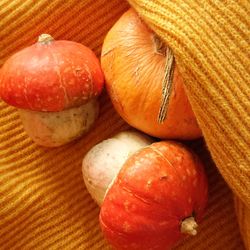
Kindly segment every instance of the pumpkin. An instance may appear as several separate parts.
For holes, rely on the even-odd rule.
[[[63,145],[79,137],[88,131],[98,116],[99,108],[97,98],[100,94],[102,90],[104,82],[104,78],[99,61],[92,50],[85,46],[79,43],[71,41],[61,40],[56,41],[49,34],[42,34],[36,43],[30,46],[25,48],[11,56],[4,64],[1,70],[0,81],[0,95],[3,101],[19,109],[20,115],[27,132],[30,136],[37,144],[50,147]]]
[[[194,139],[202,136],[202,134],[185,92],[183,80],[177,68],[172,65],[174,69],[172,73],[172,84],[169,89],[165,89],[165,96],[169,96],[168,103],[164,104],[163,91],[163,85],[167,81],[166,68],[169,60],[168,56],[171,50],[148,28],[132,8],[125,13],[121,17],[110,30],[105,38],[102,49],[101,58],[101,64],[105,77],[107,91],[116,110],[123,119],[129,124],[137,129],[155,137],[173,139]],[[159,122],[158,119],[160,110],[165,108],[167,104],[166,118]]]
[[[110,186],[107,192],[102,205],[99,218],[101,227],[104,235],[108,242],[117,250],[162,250],[170,249],[181,239],[186,235],[196,235],[197,231],[197,227],[204,214],[207,201],[207,194],[208,190],[207,181],[203,165],[198,156],[181,144],[171,141],[156,142],[132,154],[123,165],[116,178]]]

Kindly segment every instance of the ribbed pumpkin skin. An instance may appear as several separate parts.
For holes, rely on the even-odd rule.
[[[149,250],[153,249],[158,250],[168,249],[184,236],[180,230],[182,221],[190,216],[194,216],[196,223],[200,221],[204,213],[207,202],[207,194],[208,190],[206,177],[203,166],[197,155],[180,144],[175,142],[168,141],[163,141],[154,143],[131,156],[124,164],[115,181],[108,191],[101,208],[100,217],[100,222],[102,230],[107,240],[115,249],[122,250]]]
[[[101,63],[104,73],[106,81],[106,87],[112,102],[115,108],[122,118],[132,126],[146,133],[159,138],[184,139],[192,139],[200,137],[202,135],[184,90],[183,85],[183,81],[176,67],[174,73],[173,90],[171,95],[167,118],[163,124],[157,123],[157,118],[160,107],[161,101],[162,86],[166,61],[166,56],[157,51],[155,42],[154,35],[131,8],[117,22],[111,29],[105,38],[102,50]]]
[[[0,96],[5,102],[13,106],[23,109],[27,109],[37,111],[51,111],[55,112],[70,108],[79,106],[84,104],[100,95],[103,87],[104,79],[99,60],[92,50],[82,44],[76,42],[64,40],[54,40],[45,44],[38,42],[21,50],[10,57],[4,64],[1,70],[0,81]]]

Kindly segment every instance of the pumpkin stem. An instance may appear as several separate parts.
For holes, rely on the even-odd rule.
[[[166,53],[167,47],[163,41],[155,34],[154,34],[153,38],[155,46],[156,52],[158,54],[163,55],[161,56],[166,56]]]
[[[185,219],[184,219],[181,224],[181,232],[187,234],[195,236],[197,233],[197,229],[198,225],[195,220],[194,217],[189,217]]]
[[[51,35],[47,34],[41,34],[38,38],[38,42],[40,43],[47,44],[54,40],[54,39]]]
[[[174,55],[172,50],[168,47],[166,49],[166,60],[165,73],[162,85],[162,96],[160,108],[158,116],[158,123],[163,123],[167,116],[167,112],[170,98],[171,92],[172,94],[173,79],[175,63]]]

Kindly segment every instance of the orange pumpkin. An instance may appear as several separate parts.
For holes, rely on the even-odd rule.
[[[23,125],[27,133],[33,141],[40,145],[48,147],[54,147],[63,145],[87,133],[94,123],[99,113],[99,104],[97,98],[101,93],[103,86],[104,78],[98,58],[91,49],[79,43],[65,40],[54,40],[49,34],[43,34],[39,36],[38,42],[23,49],[14,54],[6,61],[1,69],[0,82],[0,97],[8,104],[18,108]]]
[[[167,116],[163,123],[159,123],[157,119],[161,104],[162,90],[162,85],[164,80],[166,61],[166,47],[159,39],[143,22],[134,10],[130,9],[121,17],[108,33],[104,41],[101,58],[101,64],[106,80],[106,87],[111,100],[116,110],[125,121],[132,126],[146,133],[159,138],[186,139],[194,139],[202,136],[201,132],[185,92],[182,78],[176,67],[174,71],[172,91],[170,97],[167,112]]]
[[[181,239],[186,235],[196,235],[198,223],[200,222],[204,214],[207,202],[208,190],[207,178],[202,163],[196,154],[181,144],[170,141],[160,141],[152,144],[144,148],[139,150],[130,156],[123,165],[115,180],[111,184],[104,198],[100,213],[100,224],[105,237],[115,250],[121,250],[157,250],[170,249]]]

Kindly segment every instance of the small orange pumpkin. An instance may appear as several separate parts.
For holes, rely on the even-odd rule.
[[[100,224],[105,237],[115,250],[121,250],[156,250],[169,249],[187,234],[192,235],[196,235],[197,231],[197,227],[204,214],[207,202],[208,188],[207,180],[202,163],[196,154],[181,144],[170,141],[160,141],[152,144],[136,152],[129,157],[123,165],[115,180],[111,184],[104,198],[100,213]]]
[[[98,97],[101,93],[103,87],[104,79],[99,60],[91,49],[79,43],[65,40],[54,40],[49,34],[43,34],[39,36],[38,42],[19,51],[13,55],[6,61],[1,69],[0,82],[0,96],[2,100],[18,109],[25,129],[27,133],[37,144],[48,147],[60,146],[78,138],[89,131],[99,114],[99,108]]]

